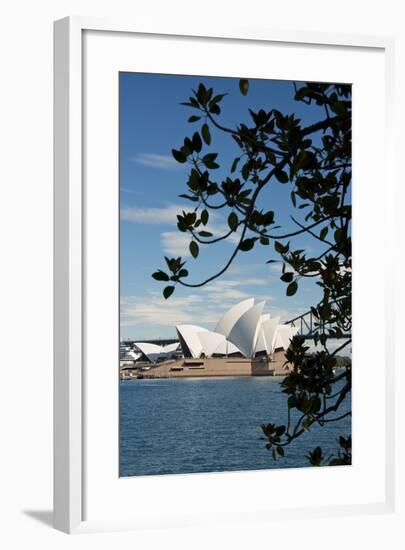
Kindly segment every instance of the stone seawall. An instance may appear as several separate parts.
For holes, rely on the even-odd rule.
[[[274,353],[271,359],[265,357],[252,359],[234,357],[220,357],[193,359],[185,358],[159,363],[155,365],[151,365],[147,370],[137,369],[126,369],[126,374],[121,378],[172,378],[230,376],[285,376],[290,371],[290,365],[285,366],[285,355],[283,351],[279,351]]]

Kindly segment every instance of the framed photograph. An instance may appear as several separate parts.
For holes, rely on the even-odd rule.
[[[388,38],[254,30],[223,32],[208,29],[148,28],[85,18],[68,18],[55,22],[55,452],[54,507],[55,527],[67,532],[183,525],[233,520],[393,512],[395,499],[394,414],[393,287],[388,270],[369,270],[375,249],[387,249],[395,195],[392,152],[393,88],[393,41]],[[371,324],[376,345],[370,346]]]

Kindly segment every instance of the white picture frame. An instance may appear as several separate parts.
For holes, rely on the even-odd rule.
[[[252,45],[277,44],[299,48],[306,46],[313,47],[316,56],[319,49],[362,51],[378,51],[383,58],[385,70],[384,82],[379,82],[384,89],[385,101],[379,106],[384,112],[386,145],[380,167],[384,174],[387,212],[392,211],[395,198],[392,151],[393,133],[393,39],[385,37],[292,32],[257,29],[226,30],[177,27],[173,24],[158,28],[137,28],[136,23],[73,17],[55,22],[54,49],[55,122],[54,173],[54,246],[55,258],[54,281],[54,309],[55,321],[54,344],[54,524],[56,528],[69,533],[108,529],[137,528],[159,524],[151,512],[140,517],[105,517],[107,508],[100,509],[98,517],[87,518],[84,512],[91,496],[85,486],[90,475],[88,463],[88,441],[91,435],[86,419],[92,413],[84,406],[90,382],[84,370],[88,332],[85,325],[84,287],[89,273],[85,268],[90,249],[87,238],[89,198],[83,187],[88,150],[83,147],[84,111],[84,86],[88,68],[88,58],[85,63],[84,41],[85,33],[111,33],[115,35],[184,40],[192,38],[199,42],[219,40],[230,45]],[[387,299],[381,306],[386,316],[386,335],[384,355],[385,397],[384,421],[385,431],[385,449],[383,471],[383,497],[376,500],[367,497],[348,502],[341,501],[327,505],[286,508],[282,505],[271,510],[272,517],[294,516],[300,518],[310,514],[314,516],[377,513],[389,513],[395,511],[394,414],[394,312],[394,290],[390,275],[386,273],[383,283],[386,287]],[[166,476],[173,479],[167,483],[160,478],[141,480],[142,490],[155,489],[161,484],[163,493],[181,485],[181,476]],[[176,520],[170,517],[159,525],[186,525],[202,523],[197,514],[189,513]],[[242,478],[205,474],[203,484],[218,483],[241,483],[241,491],[245,490]],[[223,516],[214,512],[208,519],[226,519],[231,514],[242,519],[242,509],[236,505]],[[261,500],[254,511],[256,519],[266,519],[269,511]],[[387,216],[386,232],[394,221]],[[245,514],[246,519],[252,518],[253,510]],[[114,496],[108,506],[116,505]]]

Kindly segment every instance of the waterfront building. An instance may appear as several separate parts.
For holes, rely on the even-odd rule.
[[[225,312],[212,330],[192,324],[185,324],[176,326],[178,340],[134,341],[121,342],[120,349],[120,366],[154,364],[181,358],[189,359],[216,358],[243,358],[251,359],[262,356],[268,357],[273,355],[276,351],[284,351],[289,347],[291,339],[298,331],[298,327],[281,324],[279,317],[271,317],[271,313],[262,313],[266,302],[262,301],[256,304],[254,298],[249,298],[238,303]]]
[[[254,303],[254,298],[249,298],[237,304],[230,309],[221,317],[213,331],[194,325],[177,325],[176,330],[184,357],[192,358],[230,356],[238,355],[249,359],[261,354],[270,355],[279,349],[286,350],[289,346],[292,337],[298,332],[298,328],[279,324],[279,318],[271,318],[270,314],[263,314],[265,302]]]

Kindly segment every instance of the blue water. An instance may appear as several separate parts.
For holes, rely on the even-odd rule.
[[[272,468],[303,467],[310,465],[304,455],[319,444],[325,453],[336,453],[338,446],[336,441],[339,435],[348,436],[351,432],[351,420],[350,416],[336,423],[332,423],[322,428],[313,425],[310,432],[303,435],[286,448],[286,456],[273,461],[271,452],[265,448],[260,425],[271,422],[278,424],[286,424],[286,396],[280,392],[280,378],[270,377],[248,377],[244,378],[219,378],[142,380],[124,381],[120,382],[120,476],[268,469]],[[338,412],[344,412],[347,408],[341,408]],[[351,407],[350,401],[344,407]]]

